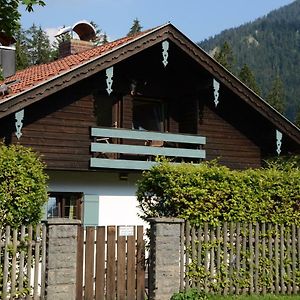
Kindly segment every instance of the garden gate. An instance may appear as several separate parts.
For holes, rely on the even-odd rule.
[[[78,236],[77,284],[76,291],[76,297],[78,300],[87,299],[105,299],[109,300],[120,299],[145,300],[145,263],[143,231],[143,226],[100,226],[98,227],[81,227]]]

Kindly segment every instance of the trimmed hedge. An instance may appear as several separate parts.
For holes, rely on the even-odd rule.
[[[40,159],[38,155],[29,148],[24,147],[20,145],[15,145],[5,146],[4,144],[0,144],[0,227],[8,225],[13,227],[17,227],[22,225],[35,224],[41,220],[42,214],[42,208],[47,199],[47,183],[48,177],[44,172],[45,165]]]
[[[144,219],[161,216],[170,217],[178,217],[189,220],[193,224],[202,224],[207,221],[214,226],[224,221],[241,222],[265,222],[295,224],[300,224],[300,170],[298,166],[299,158],[297,157],[292,160],[281,162],[275,161],[268,163],[266,168],[242,170],[244,171],[232,170],[226,167],[218,165],[215,161],[207,162],[197,165],[186,164],[174,165],[164,160],[150,170],[143,173],[142,179],[138,183],[137,196],[141,210],[141,217]]]

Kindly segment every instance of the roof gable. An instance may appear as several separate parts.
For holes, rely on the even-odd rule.
[[[141,51],[167,39],[171,41],[179,47],[212,75],[217,80],[235,93],[245,102],[256,110],[275,125],[280,130],[285,133],[298,143],[300,144],[300,130],[292,123],[279,113],[266,102],[243,84],[243,83],[224,68],[204,51],[191,41],[171,24],[167,24],[162,26],[143,32],[131,37],[125,37],[110,43],[76,54],[71,55],[59,60],[46,64],[35,66],[29,68],[18,72],[13,76],[6,80],[6,82],[16,80],[15,84],[11,85],[11,90],[10,94],[0,98],[0,118],[23,108],[30,104],[40,100],[47,96],[111,66]]]

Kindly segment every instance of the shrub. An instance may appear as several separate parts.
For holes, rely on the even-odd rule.
[[[47,199],[47,176],[44,172],[45,165],[40,159],[38,155],[29,148],[26,148],[20,145],[5,146],[4,144],[0,144],[0,226],[10,225],[13,227],[17,227],[21,225],[34,224],[38,223],[42,216],[42,208]]]
[[[251,222],[300,223],[300,171],[297,165],[286,164],[284,166],[275,162],[269,163],[266,168],[258,169],[251,169],[242,171],[232,170],[215,162],[207,162],[197,165],[185,164],[173,165],[163,160],[160,164],[143,173],[142,179],[138,183],[137,196],[143,219],[162,216],[169,217],[179,217],[189,220],[193,224],[201,224],[205,222],[216,225],[223,221],[242,222]]]
[[[170,300],[206,300],[208,299],[204,292],[200,292],[196,289],[189,289],[189,290],[181,292],[180,292],[173,294]]]

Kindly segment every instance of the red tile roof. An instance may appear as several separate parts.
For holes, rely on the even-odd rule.
[[[65,72],[71,70],[80,65],[90,60],[100,56],[138,37],[139,37],[147,32],[145,31],[134,36],[126,37],[117,40],[79,53],[70,55],[52,62],[45,64],[38,65],[30,67],[26,69],[16,72],[16,74],[6,79],[4,82],[10,82],[15,80],[18,81],[14,84],[10,85],[10,93],[2,97],[0,94],[0,99],[7,98],[29,89],[34,86]]]

